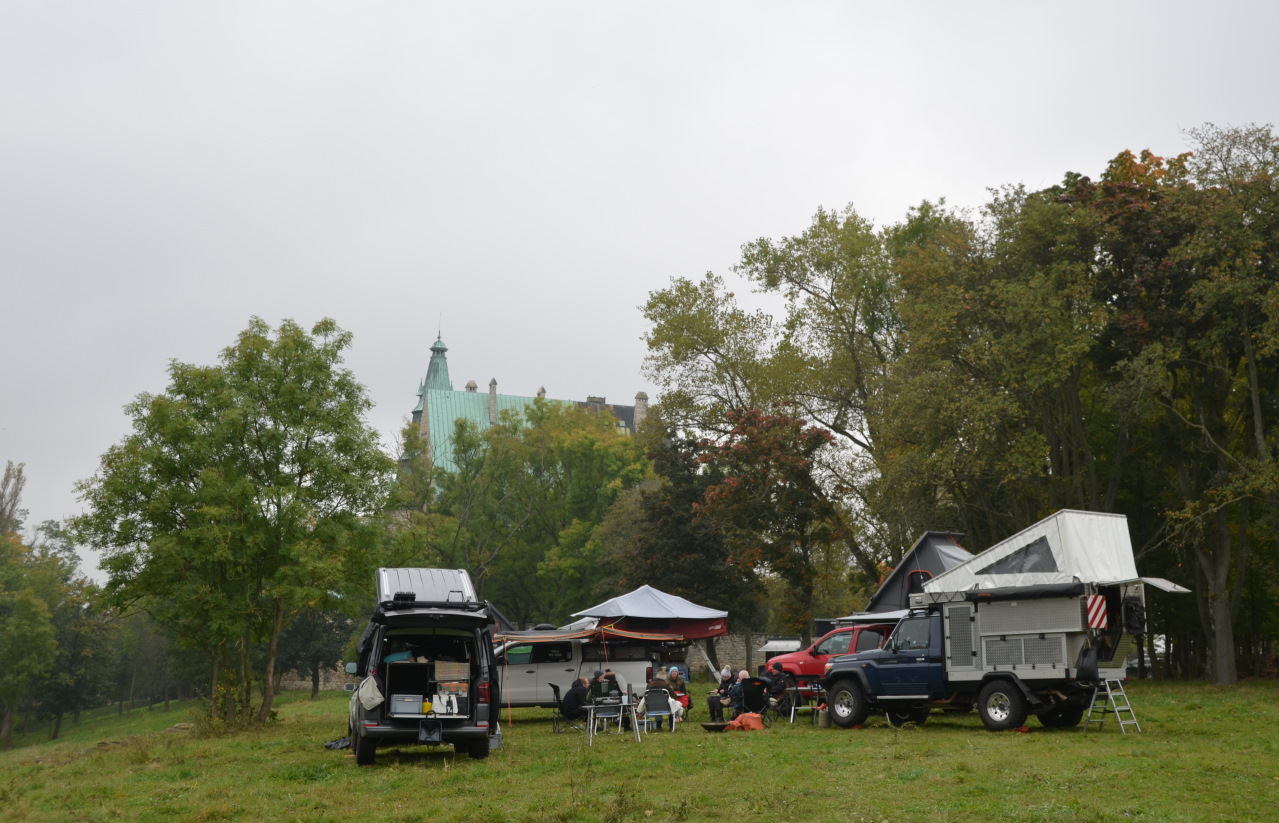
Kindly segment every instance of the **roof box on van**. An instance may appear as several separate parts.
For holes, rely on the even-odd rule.
[[[379,568],[376,573],[377,587],[377,603],[383,603],[397,601],[406,603],[417,602],[464,605],[478,603],[474,587],[467,571],[462,569],[412,568]]]

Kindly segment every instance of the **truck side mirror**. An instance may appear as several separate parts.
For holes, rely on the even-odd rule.
[[[358,667],[356,662],[347,662],[344,667],[345,673],[353,675],[357,674]]]
[[[344,691],[350,692],[354,692],[356,689],[356,684],[350,683],[346,683],[348,684],[344,684]]]

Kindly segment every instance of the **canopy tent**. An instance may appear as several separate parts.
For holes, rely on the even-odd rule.
[[[937,576],[923,585],[926,593],[938,593],[1078,583],[1093,584],[1113,584],[1143,581],[1137,574],[1125,516],[1116,514],[1061,510],[978,554],[966,563]],[[1161,588],[1174,585],[1155,578],[1143,579]]]
[[[592,617],[597,619],[599,628],[614,631],[641,633],[665,633],[676,634],[687,640],[727,635],[727,612],[697,605],[683,598],[663,592],[647,584],[629,593],[616,597],[590,608],[573,613],[573,617]]]
[[[947,532],[926,531],[886,578],[864,609],[864,613],[879,613],[909,609],[909,594],[923,591],[924,583],[949,570],[957,567],[972,559],[973,555],[959,544],[962,534]]]

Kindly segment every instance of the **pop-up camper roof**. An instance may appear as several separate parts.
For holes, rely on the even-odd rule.
[[[978,554],[969,561],[933,578],[923,585],[926,593],[939,593],[1076,583],[1115,584],[1142,581],[1168,591],[1187,591],[1161,578],[1142,578],[1137,575],[1125,516],[1116,514],[1061,510]]]
[[[972,559],[973,555],[959,544],[962,534],[948,532],[926,531],[886,578],[872,597],[863,611],[867,613],[892,612],[910,608],[910,594],[923,591],[923,584],[948,570],[959,566]]]

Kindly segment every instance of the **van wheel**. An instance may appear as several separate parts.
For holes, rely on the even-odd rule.
[[[356,764],[360,766],[366,766],[374,764],[376,753],[376,744],[365,736],[357,731],[352,735],[352,745],[354,752]]]
[[[468,751],[469,755],[472,759],[483,759],[488,757],[489,753],[489,742],[487,738],[476,740],[469,741],[469,747]]]
[[[995,731],[1009,730],[1023,726],[1028,712],[1025,698],[1017,687],[1009,681],[1000,679],[989,682],[980,692],[977,703],[977,707],[980,718],[988,730]]]
[[[912,722],[917,726],[923,726],[929,718],[930,710],[924,707],[917,708],[898,710],[892,710],[887,712],[887,718],[890,724],[896,727],[900,727]]]
[[[827,703],[829,713],[834,724],[842,728],[849,728],[863,724],[869,715],[869,705],[859,685],[852,680],[840,680],[829,690]]]

